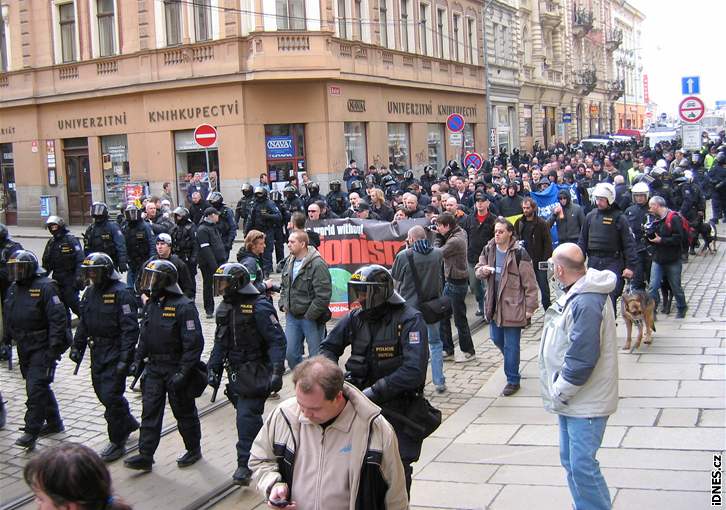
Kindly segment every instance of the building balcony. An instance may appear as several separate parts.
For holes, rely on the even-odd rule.
[[[553,29],[559,26],[562,20],[560,5],[554,1],[550,0],[540,0],[539,5],[540,19],[543,26],[549,29]]]
[[[609,82],[608,87],[608,91],[610,96],[612,100],[616,100],[623,96],[625,92],[625,79],[616,79]]]
[[[617,28],[610,31],[606,34],[605,41],[605,46],[606,50],[611,52],[615,50],[620,47],[623,41],[623,33],[622,29]]]
[[[598,82],[596,70],[593,68],[585,68],[575,73],[574,86],[579,94],[585,96],[591,93],[596,87]]]
[[[594,16],[592,11],[583,8],[579,8],[574,11],[573,22],[573,35],[577,37],[581,37],[593,30],[594,24]]]
[[[484,67],[387,49],[366,43],[335,38],[331,32],[273,32],[255,32],[246,37],[151,50],[131,54],[0,74],[0,102],[27,103],[41,99],[56,100],[63,95],[106,95],[107,91],[128,88],[159,88],[166,83],[178,86],[184,82],[227,83],[236,75],[241,81],[303,79],[346,79],[394,83],[399,80],[408,84],[412,81],[431,87],[482,88]]]

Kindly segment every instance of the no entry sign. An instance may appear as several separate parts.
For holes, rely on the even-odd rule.
[[[446,122],[447,128],[451,131],[455,133],[460,132],[464,129],[465,121],[462,115],[454,113],[448,116]]]
[[[682,100],[679,106],[679,114],[681,119],[686,122],[693,123],[697,122],[705,115],[705,106],[702,100],[695,96],[689,96]]]
[[[470,166],[474,167],[477,171],[480,169],[483,163],[483,160],[481,155],[477,153],[470,153],[466,155],[464,160],[464,164],[467,168]]]
[[[217,140],[217,131],[215,127],[211,125],[207,124],[202,124],[197,127],[194,132],[194,139],[197,144],[205,148],[214,145]]]

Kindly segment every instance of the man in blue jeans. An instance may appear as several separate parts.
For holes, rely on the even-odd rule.
[[[608,417],[616,411],[618,400],[618,351],[615,318],[609,293],[616,287],[617,276],[609,270],[586,269],[584,256],[580,248],[572,243],[564,243],[556,248],[551,259],[552,270],[559,286],[565,291],[546,312],[540,347],[539,360],[541,391],[545,409],[558,415],[560,434],[560,460],[567,473],[567,480],[576,510],[610,510],[612,506],[609,491],[596,458],[597,452],[601,445]]]

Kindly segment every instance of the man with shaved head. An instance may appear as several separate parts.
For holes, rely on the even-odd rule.
[[[546,312],[539,354],[541,391],[545,409],[559,417],[560,457],[567,474],[567,480],[574,503],[574,507],[603,510],[611,508],[610,494],[596,458],[609,416],[616,411],[618,399],[618,361],[616,327],[612,300],[607,298],[616,285],[617,276],[609,270],[586,269],[584,253],[576,243],[563,243],[555,249],[550,260],[551,272],[563,293]]]

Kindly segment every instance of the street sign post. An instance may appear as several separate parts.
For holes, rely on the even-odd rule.
[[[688,150],[700,150],[701,146],[701,125],[697,123],[693,124],[683,124],[681,136],[683,149]]]
[[[701,120],[705,113],[705,106],[702,100],[694,96],[689,96],[684,98],[679,105],[679,116],[684,122],[695,123]]]
[[[689,76],[681,78],[682,92],[683,95],[687,95],[700,94],[700,76]]]
[[[572,121],[572,114],[570,113],[563,113],[562,116],[562,122],[565,123],[571,123]]]
[[[209,147],[213,145],[217,142],[217,131],[215,127],[209,124],[200,124],[194,131],[194,139],[197,144],[204,148],[206,161],[206,171],[208,175],[210,171],[209,152]]]
[[[466,169],[470,166],[474,167],[477,171],[480,169],[483,163],[483,159],[481,155],[475,152],[473,153],[468,153],[464,159],[464,165]]]
[[[451,132],[456,133],[463,131],[465,125],[465,121],[462,115],[454,113],[447,117],[446,123],[447,127]]]

